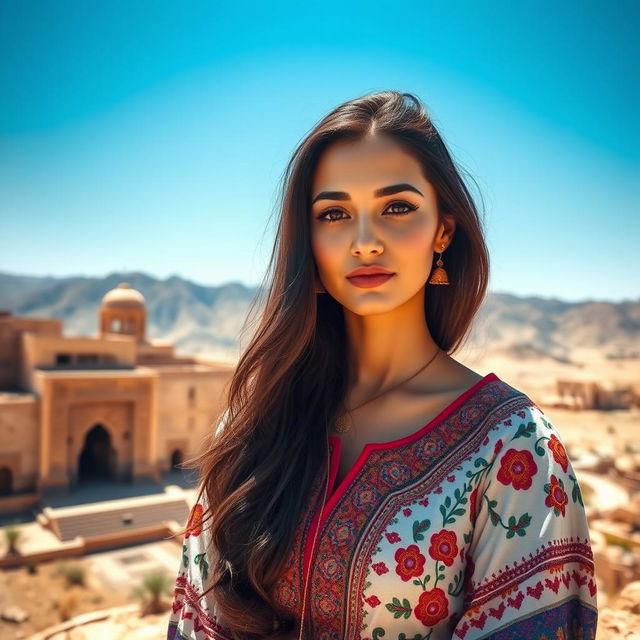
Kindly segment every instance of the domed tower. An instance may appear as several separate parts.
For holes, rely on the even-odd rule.
[[[117,287],[107,292],[103,297],[100,309],[100,333],[103,338],[107,334],[121,334],[135,336],[138,342],[146,342],[146,321],[147,317],[145,297],[127,282],[121,282]]]

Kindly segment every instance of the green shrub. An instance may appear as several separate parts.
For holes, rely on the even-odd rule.
[[[60,562],[56,572],[62,574],[64,578],[69,586],[76,585],[85,586],[85,568],[80,562]]]
[[[166,571],[161,569],[152,571],[144,576],[142,583],[131,591],[130,597],[141,600],[143,605],[143,612],[151,614],[158,613],[162,613],[165,609],[162,599],[162,595],[172,595],[174,583],[173,576],[169,575]]]
[[[22,538],[22,533],[18,527],[13,524],[3,527],[4,537],[6,542],[7,550],[7,555],[18,555],[17,543]]]

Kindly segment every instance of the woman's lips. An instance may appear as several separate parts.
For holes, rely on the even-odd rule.
[[[358,287],[363,288],[372,288],[381,285],[395,275],[395,273],[390,274],[361,275],[347,278],[349,282]]]

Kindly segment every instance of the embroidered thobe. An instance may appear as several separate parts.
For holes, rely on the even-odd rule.
[[[595,574],[588,529],[579,483],[554,424],[529,397],[490,373],[477,382],[414,434],[387,443],[368,443],[342,481],[336,486],[341,444],[340,436],[330,436],[329,490],[324,508],[320,510],[326,477],[324,467],[314,480],[306,508],[299,521],[284,572],[271,591],[279,608],[300,620],[304,579],[309,577],[304,638],[318,640],[442,640],[594,638],[597,619]],[[198,597],[207,586],[207,532],[196,526],[185,538],[168,630],[168,640],[231,640],[231,635],[221,622],[211,596]],[[196,525],[203,505],[195,504],[190,517]],[[317,541],[312,555],[310,546],[317,528]]]

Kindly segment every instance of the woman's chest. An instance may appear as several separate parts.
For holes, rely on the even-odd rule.
[[[343,439],[340,449],[339,459],[336,463],[337,470],[335,473],[335,479],[333,483],[333,489],[341,485],[349,472],[353,469],[355,464],[367,443],[358,441]],[[331,491],[332,487],[328,489]]]
[[[452,394],[442,394],[437,398],[428,402],[424,400],[418,401],[389,402],[376,411],[370,410],[362,412],[357,416],[350,419],[350,427],[347,432],[331,435],[332,440],[338,444],[339,451],[337,456],[332,460],[334,481],[329,488],[329,494],[341,486],[346,476],[351,473],[373,445],[387,445],[397,447],[403,438],[410,437],[427,424],[445,407],[449,404],[452,398]]]
[[[445,466],[441,464],[441,450],[433,438],[401,449],[369,449],[354,474],[354,451],[341,451],[336,438],[331,444],[330,484],[334,489],[324,507],[320,509],[323,485],[315,496],[316,521],[300,533],[285,582],[281,583],[280,601],[287,609],[300,603],[305,575],[308,579],[307,609],[313,621],[315,636],[323,632],[325,638],[370,637],[375,629],[383,629],[389,634],[405,633],[412,637],[427,625],[435,628],[432,640],[448,637],[451,619],[462,607],[467,550],[473,529],[472,486],[466,473],[468,463],[455,456]],[[317,528],[316,544],[311,547],[316,524]],[[346,474],[340,479],[339,468]]]

